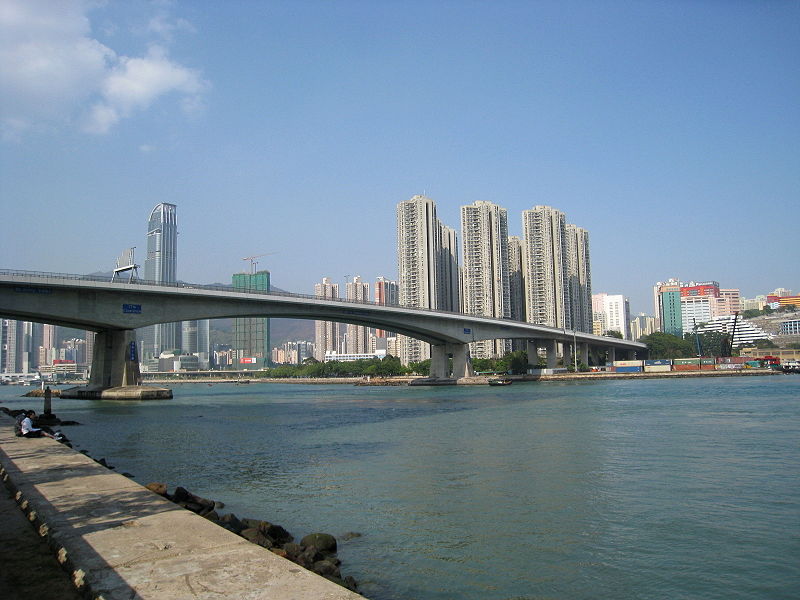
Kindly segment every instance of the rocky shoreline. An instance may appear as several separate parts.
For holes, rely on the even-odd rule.
[[[255,544],[291,561],[296,564],[352,591],[357,592],[357,582],[351,575],[343,576],[340,569],[341,561],[337,556],[338,542],[333,535],[326,533],[312,533],[305,536],[297,543],[292,535],[281,526],[268,521],[250,518],[239,518],[234,513],[220,514],[225,505],[221,502],[208,499],[197,495],[178,485],[170,495],[167,484],[154,482],[143,486],[151,491],[187,510],[191,511]],[[81,425],[75,421],[62,421],[52,412],[48,415],[38,415],[34,421],[36,427],[49,429],[55,426]],[[110,470],[115,470],[114,466],[108,464],[105,458],[93,459],[87,450],[79,451]],[[10,409],[0,406],[0,410],[14,418],[28,409]],[[347,540],[360,537],[360,533],[349,533],[344,536]],[[60,442],[72,448],[69,439],[64,436]],[[133,478],[132,474],[123,471],[122,476]]]

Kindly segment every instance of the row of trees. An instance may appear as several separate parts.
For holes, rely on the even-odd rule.
[[[695,334],[691,333],[686,333],[683,338],[671,334],[656,332],[650,335],[642,337],[639,341],[647,345],[650,358],[656,359],[660,358],[667,359],[693,357],[698,355],[712,357],[728,356],[730,349],[730,337],[727,333],[713,332],[707,332]],[[757,347],[767,349],[775,346],[770,340],[754,340],[753,345]],[[738,357],[738,349],[734,348],[730,354]]]

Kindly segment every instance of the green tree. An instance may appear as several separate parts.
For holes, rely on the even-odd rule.
[[[619,339],[623,339],[623,336],[621,332],[616,330],[607,330],[604,335],[607,337],[610,337]]]
[[[431,361],[432,360],[428,359],[423,361],[417,362],[413,362],[409,364],[409,369],[411,373],[416,374],[422,376],[428,376],[430,373],[430,369]]]
[[[678,358],[695,356],[696,352],[692,343],[674,335],[661,332],[654,332],[652,335],[641,337],[640,342],[646,344],[648,348],[650,358],[656,359],[661,358]]]

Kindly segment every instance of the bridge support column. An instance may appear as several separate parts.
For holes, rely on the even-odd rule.
[[[589,343],[578,343],[578,362],[584,365],[589,366]]]
[[[96,333],[90,378],[88,387],[80,387],[62,391],[61,397],[68,398],[97,399],[103,398],[124,399],[171,398],[173,393],[169,389],[141,386],[141,378],[134,330],[124,329],[107,329]]]
[[[451,348],[453,356],[453,378],[457,379],[467,377],[471,377],[475,374],[472,365],[468,344],[453,344],[448,346]]]
[[[573,347],[571,343],[567,342],[562,342],[562,359],[563,367],[566,368],[574,367],[574,360]]]
[[[530,339],[526,341],[526,348],[528,360],[528,368],[536,368],[539,361],[538,352],[538,341],[534,339]]]
[[[447,348],[445,344],[437,345],[431,344],[431,353],[430,378],[437,379],[447,379],[449,374]]]
[[[547,339],[545,343],[546,353],[546,369],[553,369],[557,368],[557,342],[551,339]]]
[[[616,349],[613,347],[608,347],[608,356],[607,360],[608,362],[613,364],[613,363],[616,359]]]
[[[90,379],[89,383],[90,387],[105,388],[140,385],[141,379],[134,330],[103,330],[96,334]]]

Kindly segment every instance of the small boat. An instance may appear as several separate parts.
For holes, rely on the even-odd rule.
[[[492,378],[488,380],[488,385],[493,386],[505,386],[513,384],[513,380],[509,378]]]

